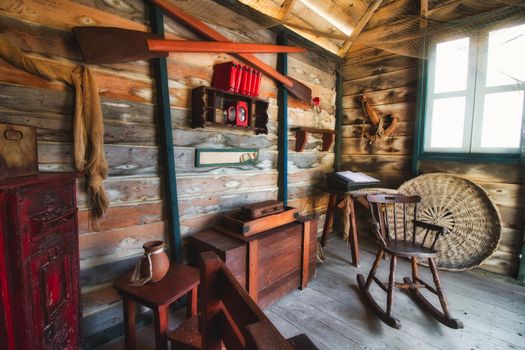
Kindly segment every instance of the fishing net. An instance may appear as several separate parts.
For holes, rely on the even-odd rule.
[[[463,0],[429,1],[426,19],[420,15],[421,0],[385,0],[372,16],[367,26],[360,35],[354,38],[346,29],[352,29],[366,12],[373,0],[350,1],[346,0],[323,1],[319,0],[242,0],[238,1],[218,0],[170,0],[178,7],[205,22],[236,33],[247,41],[253,40],[269,28],[283,25],[321,46],[308,48],[310,54],[314,54],[333,62],[334,56],[326,53],[325,48],[336,54],[350,37],[354,42],[353,47],[377,49],[398,55],[420,59],[427,57],[426,43],[437,37],[448,36],[470,35],[483,27],[503,21],[522,20],[525,16],[525,0],[499,0],[493,1]],[[390,68],[386,62],[374,64],[368,60],[361,62],[352,62],[353,75],[372,75]],[[254,14],[249,8],[258,10]],[[243,15],[241,20],[239,13]]]

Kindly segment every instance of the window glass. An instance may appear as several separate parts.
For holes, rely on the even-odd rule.
[[[436,49],[435,78],[434,93],[440,93],[465,90],[467,86],[468,64],[469,42],[469,37],[445,42],[437,44]]]
[[[488,53],[487,76],[486,85],[487,87],[521,83],[525,82],[525,24],[517,26],[514,26],[490,32],[488,42]]]
[[[470,33],[468,37],[434,43],[430,48],[430,55],[426,94],[426,117],[423,147],[424,152],[455,153],[519,154],[524,140],[523,132],[525,115],[525,24],[499,25],[498,29],[484,27]]]
[[[463,144],[465,105],[465,97],[456,97],[452,98],[434,99],[433,104],[432,123],[431,127],[432,129],[430,147],[437,148],[461,148]]]
[[[481,137],[481,148],[516,148],[520,147],[524,92],[522,91],[510,91],[508,92],[491,93],[485,95],[483,119]]]

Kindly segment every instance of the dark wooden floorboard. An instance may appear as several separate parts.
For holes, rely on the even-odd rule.
[[[466,327],[461,330],[449,329],[428,315],[416,305],[406,292],[395,290],[394,315],[401,321],[402,327],[399,331],[382,323],[365,305],[357,286],[356,273],[367,274],[374,259],[376,247],[370,242],[361,243],[361,265],[358,269],[350,265],[350,250],[340,238],[336,237],[329,241],[325,253],[328,261],[319,265],[315,277],[305,290],[296,290],[265,310],[271,320],[286,338],[301,333],[306,333],[320,349],[330,350],[347,349],[394,349],[405,350],[409,349],[476,350],[525,349],[525,288],[520,285],[509,283],[499,278],[477,271],[452,272],[440,271],[440,276],[454,317],[460,319]],[[140,348],[145,350],[154,349],[153,331],[148,325],[137,332]],[[410,275],[410,266],[408,260],[399,259],[397,270],[397,282]],[[385,282],[388,278],[389,258],[383,261],[377,276]],[[376,285],[371,292],[382,305],[386,305],[386,295]],[[125,349],[121,337],[99,349]],[[173,316],[170,322],[172,328],[181,321],[183,312]],[[427,268],[421,267],[421,274],[427,282],[433,281]],[[436,298],[430,300],[437,302]]]

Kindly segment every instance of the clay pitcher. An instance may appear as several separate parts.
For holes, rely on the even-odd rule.
[[[167,273],[169,268],[169,259],[164,250],[164,241],[148,241],[143,246],[145,253],[142,259],[140,269],[140,273],[142,277],[150,276],[150,260],[151,262],[151,282],[157,282],[161,280]]]

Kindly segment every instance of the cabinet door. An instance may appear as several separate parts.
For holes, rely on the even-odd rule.
[[[78,291],[76,287],[76,278],[75,269],[77,264],[75,251],[76,247],[76,240],[71,232],[64,232],[64,236],[59,240],[53,242],[28,259],[27,266],[30,278],[30,289],[32,304],[32,319],[34,323],[34,347],[41,349],[78,349]]]

